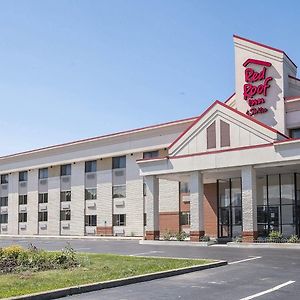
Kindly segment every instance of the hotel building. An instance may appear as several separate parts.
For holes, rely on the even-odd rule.
[[[167,231],[175,232],[186,231],[192,241],[198,241],[205,235],[212,237],[229,239],[241,235],[246,242],[268,235],[271,230],[279,230],[285,237],[300,233],[300,79],[296,78],[297,67],[285,52],[238,36],[234,36],[235,66],[235,93],[225,101],[216,101],[199,116],[167,123],[77,141],[0,157],[0,235],[64,235],[140,236],[146,239],[157,239]]]

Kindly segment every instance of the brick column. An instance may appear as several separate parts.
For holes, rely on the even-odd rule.
[[[198,171],[194,171],[190,176],[190,224],[190,241],[199,241],[201,237],[205,235],[204,226],[204,213],[203,200],[204,196],[203,191],[203,175]]]
[[[257,216],[256,193],[256,172],[252,166],[247,166],[242,169],[242,207],[243,229],[242,236],[244,242],[252,242],[257,239]]]
[[[159,239],[160,232],[159,231],[159,179],[154,176],[147,176],[143,179],[146,185],[146,189],[145,204],[147,217],[146,232],[145,238],[148,240],[154,240]]]

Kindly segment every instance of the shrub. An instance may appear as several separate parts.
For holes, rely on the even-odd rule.
[[[268,236],[268,239],[266,239],[270,242],[277,242],[277,243],[282,241],[283,237],[283,235],[278,231],[271,231]]]
[[[38,249],[32,245],[30,245],[29,249],[25,249],[19,246],[12,246],[0,249],[0,273],[6,273],[26,271],[28,270],[33,271],[38,271],[54,269],[65,268],[71,268],[80,266],[79,260],[73,248],[68,245],[62,250],[59,252],[50,252]]]
[[[171,231],[167,230],[169,231],[166,231],[163,235],[163,240],[169,241],[169,239],[170,241],[173,236],[173,233],[172,235]]]
[[[175,234],[177,235],[175,236],[178,241],[184,241],[188,236],[188,234],[186,232],[182,231]]]
[[[209,242],[210,241],[210,237],[205,235],[201,237],[200,240],[200,241],[205,242]]]
[[[299,243],[300,241],[300,240],[297,235],[294,235],[290,236],[287,242],[290,243]]]

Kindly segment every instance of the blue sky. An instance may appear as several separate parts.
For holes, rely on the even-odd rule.
[[[225,100],[234,90],[234,59],[232,35],[237,34],[285,50],[295,63],[300,64],[300,42],[298,37],[300,4],[296,1],[285,1],[284,9],[273,1],[246,1],[156,0],[94,0],[8,1],[0,0],[0,54],[1,144],[0,151],[1,155],[64,142],[199,115],[214,99]]]

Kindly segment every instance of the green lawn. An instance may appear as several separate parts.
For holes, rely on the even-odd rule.
[[[79,254],[83,262],[83,267],[76,268],[71,270],[55,270],[31,273],[31,272],[20,273],[16,274],[0,275],[0,298],[15,296],[55,289],[89,283],[98,282],[127,277],[143,274],[197,265],[212,262],[209,260],[176,259],[156,258],[152,258],[125,256],[106,254]]]

